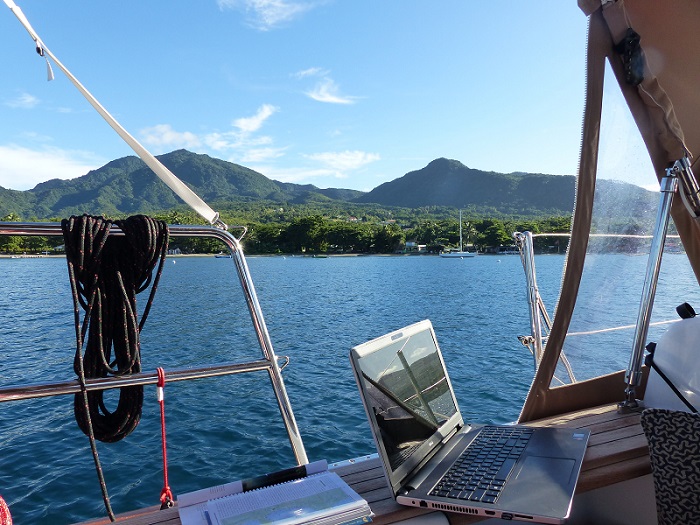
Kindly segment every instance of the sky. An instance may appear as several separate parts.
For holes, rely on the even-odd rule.
[[[141,144],[156,156],[181,148],[247,166],[276,181],[367,191],[422,167],[442,156],[485,171],[575,175],[579,156],[584,88],[586,18],[573,0],[516,1],[426,0],[122,0],[114,3],[90,0],[15,0],[46,46]],[[10,10],[0,1],[0,186],[23,191],[51,178],[74,178],[133,152],[100,117],[54,64],[55,80],[48,82],[46,61],[35,52],[33,41]],[[629,173],[647,172],[649,167],[628,166],[640,146],[633,144],[602,153],[612,168],[602,176],[625,180]],[[609,95],[615,137],[625,136],[633,125],[621,100]]]

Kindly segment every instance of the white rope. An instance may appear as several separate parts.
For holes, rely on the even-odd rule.
[[[11,0],[3,0],[22,24],[36,44],[37,51],[41,56],[50,57],[94,108],[119,135],[153,171],[157,176],[197,213],[212,224],[227,230],[226,225],[219,219],[219,215],[147,150],[114,119],[106,110],[50,51],[43,43],[19,7]],[[47,58],[49,81],[54,77],[50,64]]]
[[[603,333],[616,331],[627,330],[636,328],[636,325],[626,325],[622,326],[606,328],[588,331],[574,332],[569,332],[565,335],[568,337],[573,336],[590,335],[594,335]],[[680,321],[683,319],[676,319],[672,320],[668,320],[655,322],[648,325],[650,326],[662,326],[660,325],[675,323]]]
[[[652,239],[653,235],[625,234],[621,234],[611,233],[607,234],[599,233],[590,233],[588,237],[609,238],[625,238],[648,239]],[[538,237],[571,237],[571,233],[541,233],[537,234],[533,233],[532,236],[533,238]],[[678,235],[674,235],[670,234],[665,237],[670,238],[675,238],[679,239],[681,237]]]

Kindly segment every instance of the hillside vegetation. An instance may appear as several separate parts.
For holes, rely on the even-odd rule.
[[[345,189],[321,189],[314,186],[278,182],[243,166],[184,150],[177,150],[159,157],[160,161],[222,215],[225,223],[245,225],[249,231],[244,243],[249,253],[329,252],[389,253],[402,249],[407,241],[426,246],[429,252],[455,246],[459,241],[458,209],[464,210],[466,242],[482,250],[510,244],[513,230],[568,231],[574,196],[575,177],[571,176],[522,173],[505,174],[471,169],[458,161],[441,158],[367,192]],[[71,180],[49,180],[26,192],[0,188],[0,216],[7,220],[51,221],[85,213],[115,218],[142,213],[162,218],[170,223],[202,223],[200,219],[136,157],[130,156],[115,160],[98,169]],[[655,210],[656,194],[630,184],[599,181],[599,191],[633,196],[634,207],[617,210],[620,223],[642,223],[649,220],[649,210]],[[49,246],[47,241],[0,239],[0,251],[35,250]],[[214,250],[212,246],[183,243],[183,250]]]

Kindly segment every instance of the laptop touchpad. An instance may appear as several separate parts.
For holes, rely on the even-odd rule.
[[[520,470],[516,475],[516,479],[521,480],[526,477],[528,483],[550,483],[553,481],[560,483],[564,486],[568,485],[571,475],[576,463],[575,459],[537,456],[528,456],[525,459]]]

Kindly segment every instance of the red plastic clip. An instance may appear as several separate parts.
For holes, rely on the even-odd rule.
[[[158,402],[162,404],[164,400],[165,373],[163,368],[159,367],[157,369],[158,378],[157,385],[157,398]]]
[[[160,496],[161,505],[160,510],[162,510],[173,507],[174,503],[174,498],[170,488],[166,486],[163,489]]]

